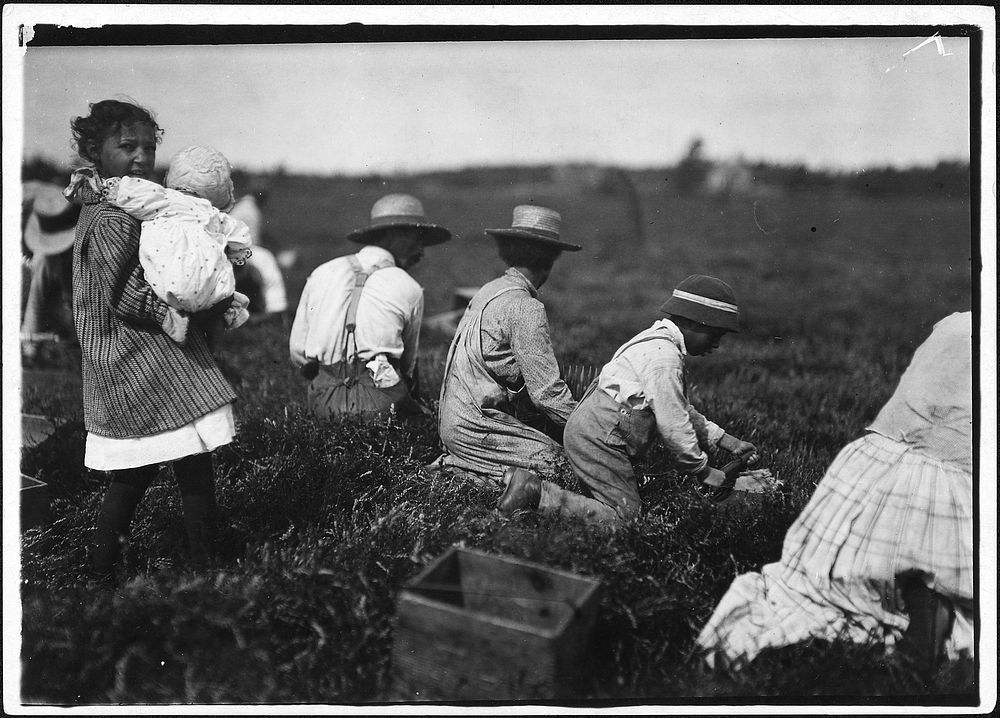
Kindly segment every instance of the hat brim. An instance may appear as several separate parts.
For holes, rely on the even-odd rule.
[[[71,248],[75,237],[75,225],[59,231],[47,232],[42,229],[37,215],[32,212],[27,220],[23,233],[24,243],[33,254],[44,255],[52,255],[59,254]]]
[[[678,297],[671,296],[658,310],[663,314],[681,316],[707,326],[736,333],[740,333],[739,313],[729,312],[695,303]]]
[[[526,230],[511,228],[505,228],[501,229],[487,229],[483,231],[492,236],[511,237],[531,240],[546,245],[558,248],[564,251],[580,251],[582,246],[555,239]]]
[[[352,231],[347,236],[348,240],[359,243],[370,242],[387,229],[396,228],[419,229],[421,241],[424,246],[430,246],[446,242],[452,238],[451,231],[438,225],[425,223],[399,222],[374,225]]]

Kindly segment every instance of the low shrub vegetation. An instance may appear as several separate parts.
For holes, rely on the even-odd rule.
[[[121,703],[356,703],[392,701],[391,658],[396,598],[402,585],[453,544],[508,555],[601,579],[602,591],[583,701],[604,704],[730,700],[912,700],[971,703],[977,691],[972,663],[949,664],[927,685],[884,647],[818,642],[767,652],[741,671],[709,670],[692,652],[695,636],[734,577],[779,559],[783,536],[838,451],[861,432],[889,395],[915,347],[943,315],[971,307],[968,207],[954,199],[840,199],[836,209],[809,195],[773,201],[782,227],[766,236],[754,229],[750,205],[663,197],[651,179],[643,186],[647,219],[664,241],[619,252],[614,198],[601,197],[608,220],[579,197],[554,197],[579,232],[592,217],[593,234],[581,241],[595,252],[562,258],[545,290],[558,354],[566,362],[602,363],[622,341],[649,324],[670,287],[691,272],[714,273],[732,282],[745,310],[746,333],[725,339],[721,352],[689,363],[691,399],[708,417],[761,447],[761,462],[783,483],[774,491],[723,510],[708,505],[657,451],[642,469],[661,478],[646,491],[644,519],[617,534],[570,519],[527,514],[504,518],[493,509],[500,492],[424,467],[440,453],[435,420],[317,421],[303,411],[304,384],[287,361],[287,325],[273,318],[224,335],[216,351],[237,388],[238,438],[215,454],[220,526],[217,565],[198,574],[188,570],[179,495],[166,467],[139,509],[113,591],[88,585],[83,562],[107,476],[82,469],[84,435],[75,366],[69,359],[59,382],[39,367],[24,371],[23,411],[56,415],[62,420],[52,437],[23,453],[22,471],[48,482],[52,499],[50,523],[22,533],[22,700],[61,705]],[[449,287],[485,282],[495,268],[490,249],[467,239],[466,251],[430,249],[421,270],[428,293],[428,313],[450,309]],[[473,187],[425,202],[432,217],[445,223],[488,215],[481,226],[505,226],[514,197]],[[293,301],[314,264],[350,249],[327,241],[312,227],[301,252],[316,259],[288,274]],[[439,377],[445,339],[427,336],[422,347],[426,376]],[[401,188],[383,183],[349,195],[364,211],[379,194]],[[304,214],[276,209],[271,226],[292,232]],[[903,248],[913,261],[884,261],[884,252]],[[929,238],[919,223],[928,215],[941,224]],[[820,247],[810,236],[815,224],[828,233]],[[430,380],[424,390],[431,408],[438,388]],[[280,186],[272,204],[282,207]]]

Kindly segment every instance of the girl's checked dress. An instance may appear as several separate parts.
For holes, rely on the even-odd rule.
[[[786,534],[780,561],[736,578],[696,641],[711,665],[720,657],[737,664],[753,659],[762,649],[795,644],[811,638],[896,641],[910,622],[895,582],[898,574],[917,570],[929,587],[954,603],[956,617],[946,647],[950,657],[973,649],[973,562],[971,313],[954,313],[937,323],[930,337],[917,349],[895,392],[863,437],[846,446],[832,463],[810,501]]]

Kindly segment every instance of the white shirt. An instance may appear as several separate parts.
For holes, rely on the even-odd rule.
[[[238,200],[228,214],[235,219],[243,221],[247,226],[250,233],[251,240],[256,247],[262,245],[262,233],[263,219],[261,211],[254,196],[249,194],[243,196]]]
[[[703,416],[690,403],[685,395],[683,373],[686,350],[683,335],[676,325],[668,319],[661,319],[629,341],[633,345],[617,351],[613,359],[603,366],[597,386],[617,402],[633,409],[650,408],[654,413],[659,435],[680,469],[688,473],[698,472],[706,465],[707,457],[700,446],[715,446],[725,433],[723,429]]]
[[[416,362],[420,328],[423,316],[423,289],[408,273],[394,265],[391,253],[380,247],[368,245],[363,247],[356,255],[363,268],[369,269],[381,262],[393,262],[393,266],[378,270],[371,274],[363,288],[358,306],[354,338],[357,343],[359,358],[366,362],[379,354],[398,359],[404,373],[412,377]],[[346,321],[354,275],[349,259],[341,257],[319,266],[309,277],[302,293],[290,334],[289,348],[292,361],[299,367],[313,360],[327,366],[345,360]],[[348,351],[354,352],[353,342]]]
[[[273,253],[263,247],[254,246],[251,255],[247,260],[247,265],[255,270],[260,279],[261,296],[263,304],[262,311],[267,314],[282,312],[288,308],[288,303],[283,275],[280,267]]]
[[[264,306],[260,309],[265,313],[273,313],[284,312],[288,307],[285,285],[281,268],[273,253],[263,246],[263,216],[256,199],[251,193],[240,198],[229,212],[229,216],[245,223],[248,229],[254,246],[252,254],[246,262],[256,272],[260,279],[261,300]]]

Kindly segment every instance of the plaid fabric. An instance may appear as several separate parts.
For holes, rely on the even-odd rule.
[[[138,256],[140,222],[105,202],[89,187],[81,188],[78,197],[84,204],[78,224],[73,250],[73,297],[74,319],[82,351],[83,402],[86,431],[115,439],[147,436],[180,427],[234,400],[235,394],[215,364],[203,335],[192,325],[185,347],[176,344],[160,329],[168,308],[146,284]]]
[[[696,640],[711,664],[718,653],[731,661],[751,660],[764,648],[790,645],[813,637],[831,640],[839,637],[860,642],[898,636],[909,624],[895,581],[897,574],[918,570],[933,589],[954,601],[960,616],[951,635],[950,652],[973,649],[971,625],[973,588],[972,476],[958,464],[942,462],[912,450],[911,446],[871,433],[845,447],[832,464],[806,507],[786,534],[781,561],[765,566],[760,574],[752,573],[737,577]]]

